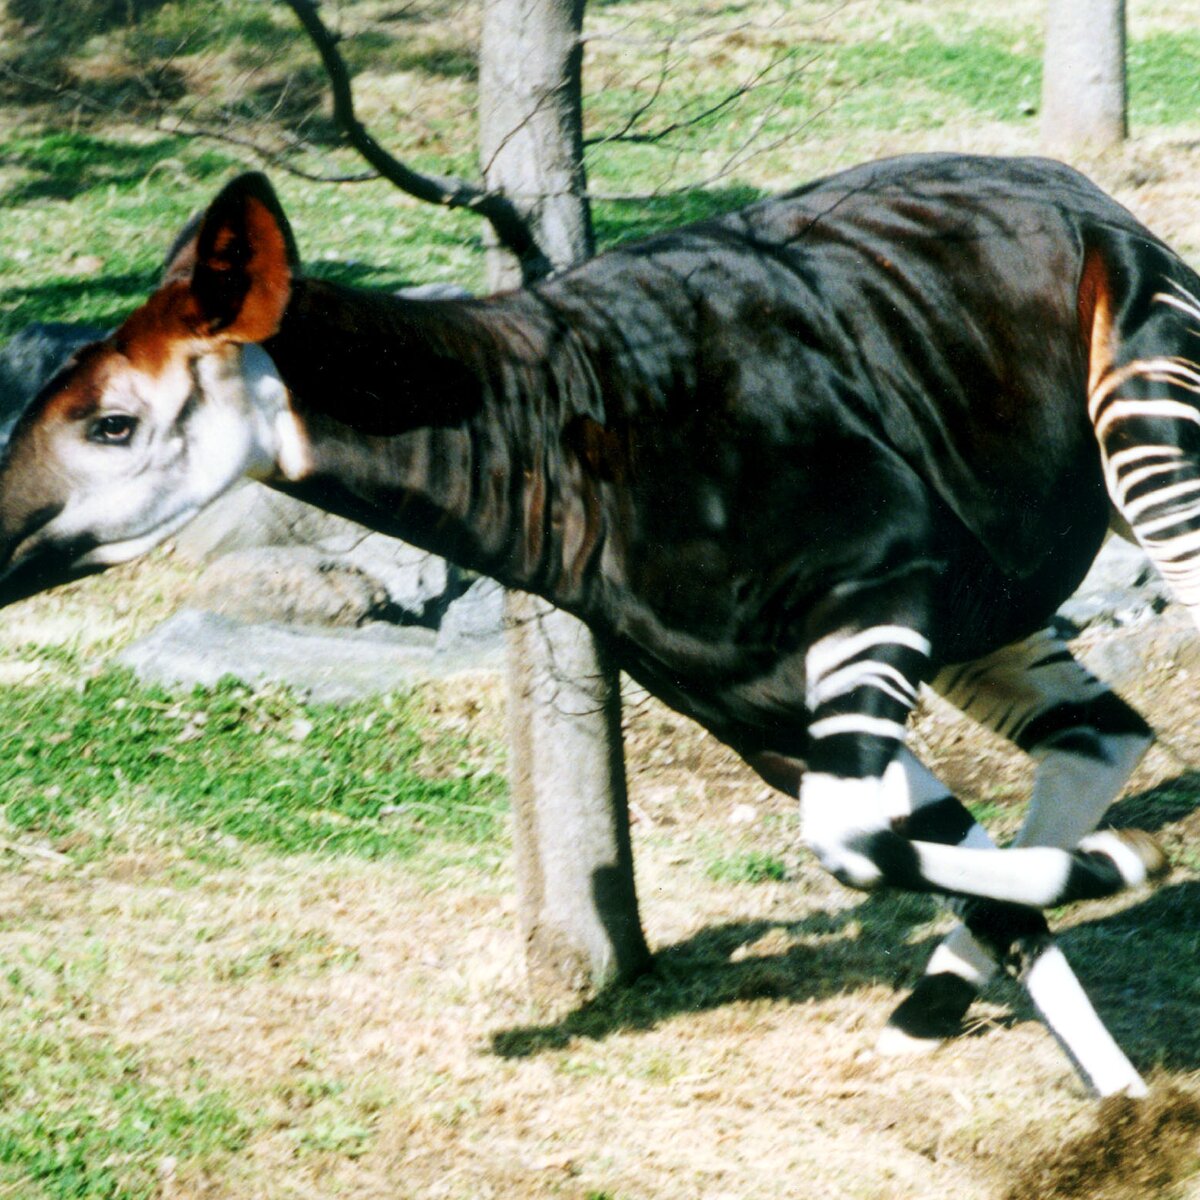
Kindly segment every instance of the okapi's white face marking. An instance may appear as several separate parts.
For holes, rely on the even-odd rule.
[[[60,434],[59,461],[72,484],[63,511],[44,527],[45,535],[57,539],[95,539],[99,544],[79,560],[80,565],[109,565],[131,559],[161,542],[244,475],[268,476],[275,466],[274,424],[287,396],[265,353],[258,346],[230,346],[181,364],[154,380],[133,369],[123,374],[112,394],[103,398],[97,416]],[[111,442],[93,432],[112,426],[132,429],[123,441]],[[277,388],[260,386],[270,380]]]
[[[286,389],[261,343],[279,329],[298,267],[292,235],[268,182],[258,174],[233,180],[182,240],[157,291],[107,340],[84,348],[48,386],[16,424],[0,464],[0,605],[63,581],[138,556],[167,538],[243,476],[301,478],[311,467],[303,428],[291,410]]]
[[[90,364],[85,359],[84,404],[73,405],[54,395],[30,421],[15,431],[0,484],[0,514],[19,539],[0,568],[0,581],[38,557],[57,558],[56,569],[74,575],[133,559],[163,541],[243,476],[265,478],[277,473],[296,478],[307,468],[305,444],[289,407],[287,392],[267,354],[257,345],[227,344],[195,356],[175,355],[158,374],[140,369],[115,350]]]

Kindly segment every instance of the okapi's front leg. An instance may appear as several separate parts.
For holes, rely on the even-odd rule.
[[[865,738],[893,739],[891,760],[875,781],[875,807],[844,813],[840,841],[871,864],[822,856],[844,882],[908,882],[930,862],[941,869],[934,847],[986,864],[1044,866],[1044,857],[1029,859],[1027,851],[1001,851],[946,786],[919,763],[903,744],[903,705],[916,694],[906,683],[899,663],[923,649],[918,634],[902,627],[882,626],[816,645],[809,657],[810,699],[816,709],[809,766],[841,760],[843,770],[870,760]],[[995,701],[1000,679],[1022,675],[1031,660],[1040,670],[1040,703],[1013,705],[1012,687],[1006,704],[976,703],[987,712],[1005,712],[1016,724],[1005,733],[1058,747],[1057,770],[1042,771],[1043,785],[1022,833],[1028,841],[1056,839],[1064,844],[1055,854],[1075,872],[1094,868],[1101,881],[1127,857],[1131,862],[1130,883],[1145,877],[1155,855],[1152,847],[1127,846],[1114,835],[1104,835],[1087,850],[1070,851],[1093,827],[1150,741],[1144,722],[1054,644],[1035,639],[999,656],[989,675]],[[957,1031],[965,1011],[1000,960],[1010,965],[1053,1034],[1097,1094],[1145,1094],[1144,1082],[1100,1020],[1037,908],[961,896],[955,903],[965,920],[936,951],[926,977],[892,1019],[879,1047],[887,1053]],[[904,879],[887,878],[887,865],[907,856],[890,847],[881,861],[871,851],[893,838],[909,845]],[[1109,762],[1107,785],[1098,794],[1079,789],[1079,770],[1096,775],[1096,760]],[[1091,683],[1090,727],[1081,728],[1082,677]],[[824,736],[858,737],[858,744],[820,745]],[[837,792],[818,776],[819,803]],[[1054,797],[1047,797],[1046,780],[1061,785]],[[802,810],[813,794],[801,784]],[[1075,786],[1069,796],[1060,791],[1069,779]],[[805,836],[816,841],[810,816]],[[845,816],[852,816],[854,828],[846,832]],[[920,886],[932,886],[934,878],[922,878]],[[822,711],[836,702],[840,713]]]
[[[940,1045],[948,1032],[959,1032],[964,1013],[998,963],[1002,962],[1022,984],[1048,1028],[1086,1080],[1100,1096],[1122,1093],[1137,1097],[1146,1093],[1145,1083],[1102,1022],[1051,933],[1043,913],[1035,909],[973,899],[954,903],[965,921],[940,944],[921,983],[893,1015],[876,1046],[881,1053],[892,1054]],[[904,769],[907,794],[917,800],[910,816],[901,821],[905,833],[954,845],[985,848],[994,845],[986,831],[931,773],[906,750],[902,749],[896,763]]]
[[[959,709],[1029,753],[1038,764],[1028,814],[1012,845],[1072,848],[1093,831],[1152,743],[1152,732],[1141,716],[1076,661],[1065,643],[1048,629],[974,662],[945,669],[934,678],[931,686]],[[880,1046],[888,1050],[929,1048],[958,1033],[967,1008],[1000,965],[1014,954],[1018,965],[1029,956],[1015,945],[1045,931],[1044,919],[1031,910],[974,901],[956,905],[963,919],[934,952],[923,978],[895,1012]]]
[[[879,624],[829,635],[812,644],[806,659],[810,714],[807,770],[800,788],[802,837],[827,869],[846,885],[869,890],[885,885],[1041,908],[1109,895],[1144,882],[1162,865],[1161,853],[1145,836],[1108,832],[1090,835],[1072,849],[1031,847],[1001,850],[980,846],[949,845],[907,836],[892,824],[898,810],[890,797],[903,780],[903,772],[889,771],[904,742],[906,717],[915,702],[917,685],[927,668],[930,645],[922,633],[904,624]]]

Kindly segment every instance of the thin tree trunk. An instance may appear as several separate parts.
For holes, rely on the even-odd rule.
[[[532,987],[542,998],[576,997],[642,970],[650,959],[639,919],[633,879],[617,678],[584,625],[535,597],[512,592],[508,600],[511,782],[520,921]],[[532,223],[535,238],[557,269],[583,259],[593,252],[582,159],[580,63],[583,0],[485,0],[480,66],[481,153],[487,186],[503,190]],[[520,283],[519,268],[512,256],[494,247],[489,252],[489,284],[496,290]]]
[[[1107,150],[1125,140],[1127,130],[1125,0],[1049,0],[1047,7],[1042,96],[1041,135],[1046,148],[1062,156]]]

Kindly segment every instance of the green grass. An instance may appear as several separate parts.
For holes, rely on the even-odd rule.
[[[284,6],[231,0],[142,4],[140,21],[130,26],[112,4],[95,0],[79,20],[48,22],[39,37],[11,38],[0,59],[17,73],[0,81],[0,341],[33,321],[118,322],[152,287],[164,253],[184,221],[230,173],[261,162],[247,150],[155,132],[144,87],[140,101],[93,94],[112,75],[177,71],[183,92],[166,94],[165,111],[244,131],[261,143],[276,144],[284,132],[307,138],[326,156],[305,166],[356,170],[360,163],[334,146],[326,95],[309,46]],[[950,122],[989,121],[1025,131],[1034,142],[1040,82],[1040,35],[1026,15],[980,18],[969,5],[939,4],[920,9],[889,6],[865,30],[799,15],[751,53],[685,54],[638,130],[682,126],[656,145],[601,141],[588,151],[593,190],[644,197],[634,201],[599,200],[594,209],[601,246],[741,205],[763,193],[758,178],[799,182],[812,174],[810,146],[824,170],[838,146],[870,136],[935,132]],[[359,0],[336,10],[366,118],[384,141],[420,168],[475,174],[472,142],[461,135],[474,119],[473,46],[452,5],[396,14]],[[478,290],[483,282],[483,229],[476,218],[412,203],[386,184],[324,185],[274,173],[312,271],[383,289],[448,279]],[[1156,31],[1130,44],[1131,121],[1134,129],[1194,123],[1200,110],[1200,33]],[[614,132],[659,86],[655,33],[676,32],[670,8],[643,3],[634,8],[646,45],[597,42],[589,60],[588,133],[593,140]],[[761,86],[705,118],[715,101],[765,68]],[[590,9],[590,28],[608,29],[617,5]],[[716,176],[705,192],[676,194],[680,184]],[[38,87],[65,72],[60,94]],[[755,130],[759,149],[747,154],[747,130]],[[707,30],[720,14],[704,9]],[[394,95],[390,78],[408,81]],[[20,11],[46,8],[31,0]]]
[[[221,860],[228,846],[245,843],[283,854],[313,853],[407,860],[435,843],[450,842],[476,847],[481,861],[492,861],[503,852],[504,782],[465,740],[428,733],[412,703],[399,698],[344,707],[303,705],[283,691],[256,692],[233,681],[180,699],[135,685],[130,675],[113,669],[77,687],[0,690],[0,722],[10,749],[0,765],[0,815],[11,834],[69,847],[72,857],[84,862],[128,841],[131,827],[191,830],[184,843],[200,861]]]
[[[729,883],[749,883],[780,882],[787,878],[787,867],[783,860],[776,856],[759,850],[749,850],[710,859],[705,868],[707,876],[715,881]]]
[[[1139,124],[1156,125],[1179,125],[1194,124],[1200,116],[1200,31],[1156,35],[1130,44],[1127,57],[1131,120],[1135,130]]]
[[[222,1090],[210,1088],[199,1075],[178,1092],[148,1079],[143,1061],[136,1052],[115,1049],[94,1039],[32,1033],[13,1039],[10,1030],[0,1062],[0,1194],[28,1200],[147,1200],[162,1195],[163,1172],[196,1167],[234,1154],[245,1145],[252,1123]]]

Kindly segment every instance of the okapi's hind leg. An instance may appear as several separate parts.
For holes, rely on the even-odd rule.
[[[1098,250],[1089,251],[1079,300],[1088,352],[1088,412],[1101,450],[1106,486],[1119,519],[1113,522],[1119,533],[1135,537],[1194,620],[1200,626],[1200,278],[1163,247],[1140,245],[1132,252],[1124,248],[1121,272],[1109,269],[1107,256]],[[1127,259],[1132,259],[1138,269],[1130,271]]]
[[[1066,645],[1048,630],[974,662],[941,671],[932,686],[963,711],[1028,752],[1038,762],[1030,808],[1013,846],[1074,847],[1090,834],[1152,743],[1152,733],[1143,719],[1075,660]],[[1051,1028],[1099,1090],[1128,1090],[1130,1066],[1108,1036],[1064,962],[1047,956],[1049,931],[1043,915],[1031,909],[974,900],[954,904],[962,920],[936,950],[922,979],[893,1015],[879,1045],[887,1053],[932,1048],[959,1032],[968,1007],[1003,962],[1016,970]],[[987,837],[977,826],[970,836],[978,843]]]

